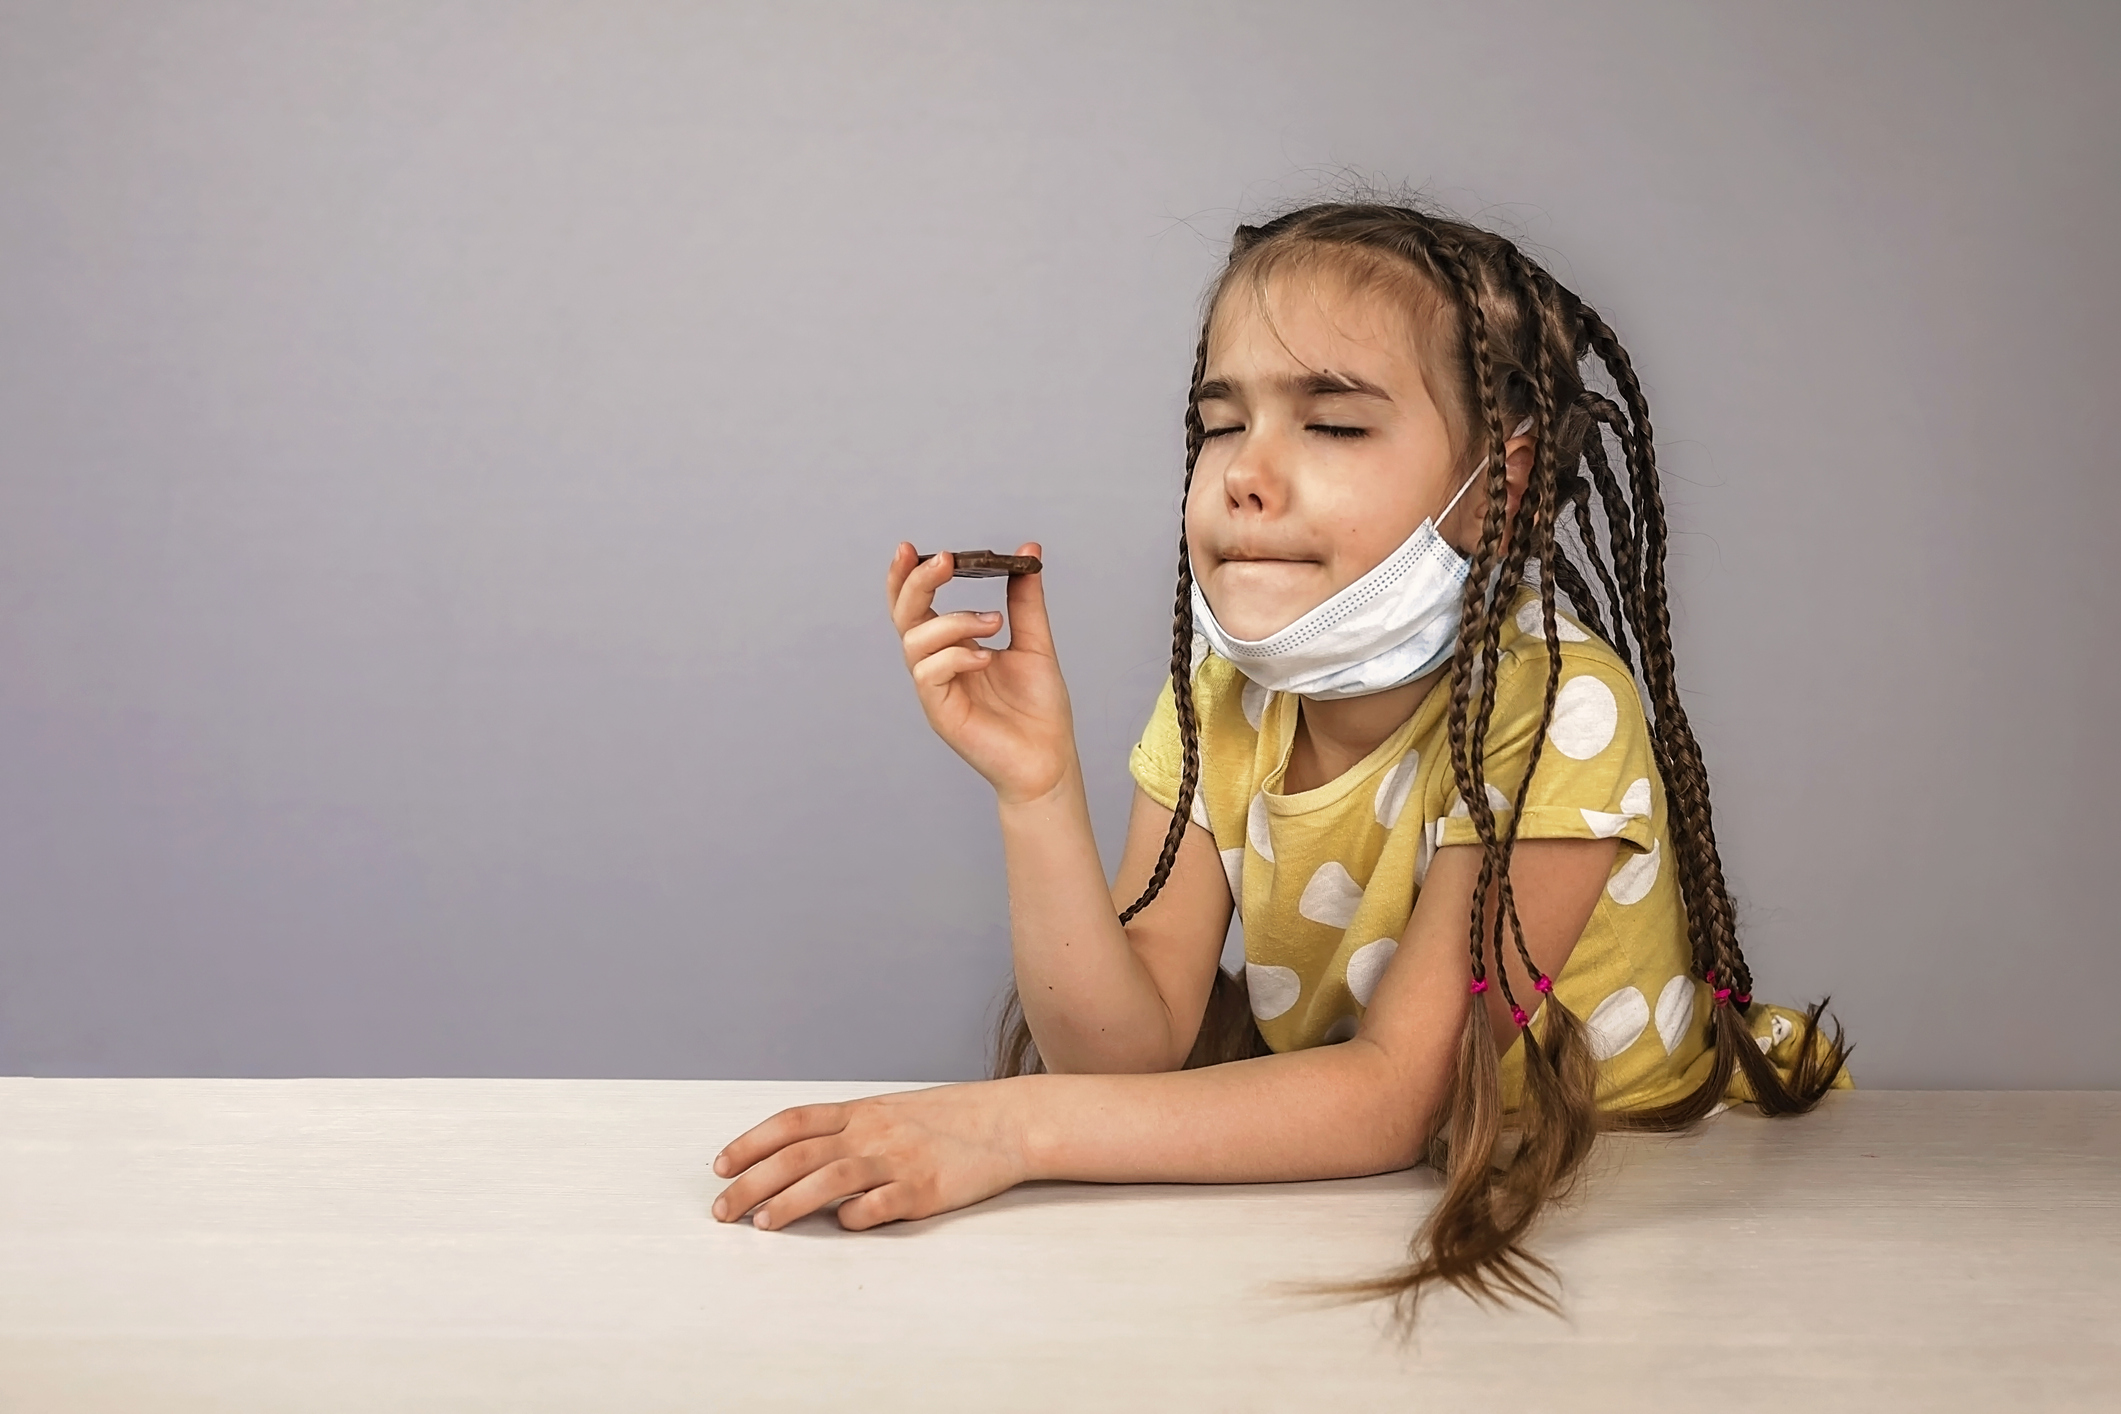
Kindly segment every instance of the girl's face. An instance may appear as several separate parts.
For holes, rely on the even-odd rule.
[[[1185,508],[1186,532],[1197,581],[1218,622],[1234,637],[1257,641],[1283,628],[1377,565],[1458,490],[1448,428],[1419,367],[1410,322],[1387,298],[1355,288],[1330,271],[1276,273],[1265,286],[1265,318],[1249,282],[1233,285],[1214,310],[1200,408],[1206,434]],[[1439,529],[1456,545],[1480,497],[1469,493]]]

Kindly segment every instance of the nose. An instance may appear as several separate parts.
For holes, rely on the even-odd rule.
[[[1287,502],[1287,485],[1278,449],[1271,437],[1249,433],[1238,436],[1239,444],[1223,469],[1222,482],[1228,511],[1233,515],[1272,516],[1283,512]]]

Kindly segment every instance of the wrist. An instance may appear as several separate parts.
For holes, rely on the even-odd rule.
[[[1032,786],[1019,793],[997,785],[996,790],[998,808],[1006,825],[1013,817],[1032,818],[1052,813],[1056,808],[1065,808],[1084,794],[1079,759],[1071,746],[1056,777],[1043,787]]]
[[[1004,1094],[1008,1126],[1016,1159],[1018,1183],[1056,1177],[1059,1171],[1059,1135],[1052,1121],[1051,1107],[1040,1102],[1049,1097],[1051,1076],[1035,1074],[1012,1077],[998,1083]]]

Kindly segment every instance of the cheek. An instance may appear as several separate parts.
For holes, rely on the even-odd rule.
[[[1208,489],[1208,479],[1197,471],[1182,506],[1183,528],[1190,542],[1204,537],[1212,523],[1214,512],[1219,503],[1214,493]]]
[[[1418,510],[1410,504],[1398,504],[1396,496],[1382,495],[1370,499],[1356,498],[1332,508],[1329,518],[1333,528],[1331,542],[1334,547],[1333,578],[1337,586],[1350,583],[1378,565],[1405,541],[1422,519]]]

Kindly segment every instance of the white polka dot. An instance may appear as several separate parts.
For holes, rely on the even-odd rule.
[[[1637,853],[1614,871],[1607,884],[1607,893],[1617,904],[1630,905],[1639,901],[1648,894],[1658,875],[1661,841],[1653,840],[1652,847],[1647,853]]]
[[[1352,1016],[1343,1016],[1335,1021],[1322,1036],[1321,1044],[1338,1044],[1353,1038],[1358,1031],[1358,1021]]]
[[[1271,864],[1274,860],[1274,856],[1267,809],[1263,793],[1256,794],[1248,812],[1247,827],[1247,837],[1254,851]]]
[[[1537,599],[1528,602],[1518,610],[1515,622],[1522,632],[1544,639],[1543,609]],[[1563,642],[1587,642],[1590,636],[1579,628],[1557,609],[1555,617],[1557,638]]]
[[[1208,655],[1210,650],[1208,639],[1203,633],[1196,632],[1192,638],[1189,669],[1189,674],[1197,673],[1202,663]]]
[[[1356,950],[1349,958],[1346,970],[1349,988],[1358,1003],[1368,1008],[1384,969],[1398,948],[1398,940],[1387,937],[1378,939]]]
[[[1312,921],[1336,928],[1346,928],[1363,900],[1363,889],[1339,862],[1329,861],[1318,868],[1304,888],[1298,904],[1298,914]]]
[[[1625,813],[1636,816],[1648,817],[1652,813],[1653,799],[1651,782],[1647,777],[1639,778],[1629,786],[1622,798],[1621,808]]]
[[[1566,680],[1559,690],[1548,735],[1555,748],[1574,760],[1587,760],[1599,754],[1612,741],[1618,722],[1618,706],[1612,690],[1598,677],[1584,673]]]
[[[1591,831],[1597,838],[1608,838],[1618,834],[1629,822],[1631,815],[1581,809],[1580,813]]]
[[[1203,829],[1213,833],[1205,802],[1204,793],[1196,787],[1190,813],[1190,820]]]
[[[1629,985],[1610,995],[1593,1010],[1586,1021],[1593,1053],[1600,1062],[1616,1056],[1630,1047],[1640,1038],[1650,1022],[1650,1010],[1646,999],[1638,989]]]
[[[1297,1001],[1301,988],[1300,976],[1293,970],[1285,967],[1247,962],[1245,972],[1251,1008],[1256,1018],[1263,1021],[1272,1020],[1286,1013]]]
[[[1219,852],[1229,886],[1233,904],[1242,904],[1242,874],[1245,850],[1240,846]]]
[[[1490,781],[1484,785],[1491,812],[1496,813],[1508,812],[1514,807],[1511,798]],[[1454,803],[1449,813],[1453,818],[1470,818],[1470,811],[1462,797],[1454,798]]]
[[[1775,1046],[1779,1046],[1794,1033],[1794,1027],[1788,1019],[1778,1014],[1771,1013],[1770,1035],[1754,1037],[1763,1054]]]
[[[1417,857],[1415,871],[1415,881],[1418,886],[1425,882],[1425,877],[1437,847],[1434,833],[1430,824],[1425,824],[1422,828],[1417,848]],[[1440,831],[1442,821],[1433,822],[1435,831]]]
[[[1374,801],[1374,815],[1380,825],[1389,830],[1395,827],[1419,770],[1419,757],[1417,752],[1409,750],[1379,784]]]
[[[1729,1101],[1720,1102],[1705,1115],[1704,1118],[1709,1118],[1721,1113],[1733,1107]]]
[[[1267,689],[1255,682],[1247,680],[1241,691],[1240,702],[1243,714],[1254,731],[1260,730],[1268,695]]]
[[[1696,1001],[1696,985],[1690,976],[1682,974],[1672,978],[1661,990],[1656,1006],[1655,1019],[1659,1036],[1668,1054],[1675,1053],[1691,1027]]]

